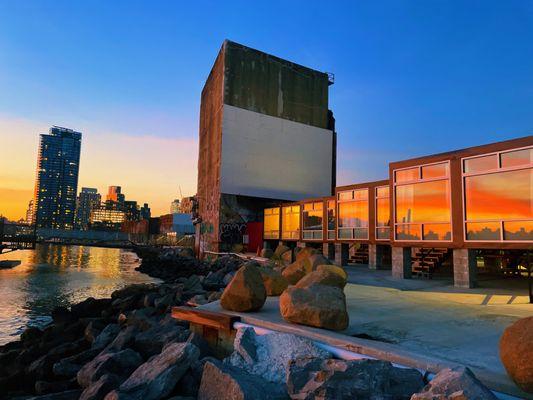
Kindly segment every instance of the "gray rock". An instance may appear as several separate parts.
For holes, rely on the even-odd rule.
[[[118,376],[127,376],[137,368],[143,361],[142,357],[136,352],[130,349],[126,349],[118,352],[103,352],[81,368],[77,375],[77,379],[80,386],[84,388],[88,387],[91,383],[96,382],[102,375],[109,374],[115,374]]]
[[[496,400],[496,396],[476,378],[470,369],[463,367],[457,367],[452,369],[445,369],[441,371],[418,393],[412,395],[411,400]]]
[[[170,322],[162,323],[144,332],[137,334],[135,338],[134,349],[141,353],[146,358],[160,353],[165,345],[173,342],[184,341],[186,340],[190,332],[186,329],[178,325],[173,321],[168,321]]]
[[[62,377],[75,377],[82,366],[81,364],[76,364],[65,360],[61,360],[53,365],[53,372],[55,376]]]
[[[223,283],[224,285],[228,285],[231,281],[235,275],[236,273],[236,271],[233,271],[226,274],[223,279]]]
[[[194,345],[199,349],[200,353],[199,358],[202,359],[211,355],[212,351],[209,345],[205,339],[199,334],[193,331],[189,335],[187,339],[187,342],[192,344]]]
[[[120,387],[120,391],[136,399],[143,400],[154,400],[167,397],[172,391],[178,382],[193,363],[197,361],[200,353],[197,347],[189,343],[174,343],[167,346],[161,354],[155,356],[135,370],[125,382]]]
[[[165,295],[154,300],[154,307],[159,310],[165,310],[170,306],[174,304],[174,294],[170,293]]]
[[[61,377],[65,377],[70,378],[75,377],[84,364],[96,357],[100,351],[99,349],[90,349],[82,352],[76,355],[69,357],[63,359],[57,362],[53,366],[53,372],[55,376]]]
[[[98,380],[87,387],[82,393],[79,400],[102,400],[108,393],[117,388],[121,384],[121,379],[117,376],[113,374],[106,374],[101,376]]]
[[[222,399],[241,400],[274,400],[289,399],[283,385],[268,382],[257,375],[251,375],[240,369],[214,361],[209,361],[205,363],[197,400],[218,400]]]
[[[184,291],[197,290],[201,290],[203,289],[200,278],[198,275],[191,275],[184,283]]]
[[[119,324],[110,324],[105,327],[95,339],[92,344],[92,349],[102,349],[106,347],[116,337],[120,330]]]
[[[144,307],[153,307],[155,299],[158,297],[156,293],[149,293],[144,296],[143,303]]]
[[[107,352],[114,351],[119,351],[127,348],[132,347],[135,342],[136,336],[138,332],[138,327],[131,325],[121,330],[115,338],[105,349]]]
[[[45,381],[35,381],[35,393],[39,395],[68,391],[69,390],[77,389],[78,387],[76,380],[74,379],[63,381],[51,381],[53,382]]]
[[[256,335],[253,328],[240,328],[237,333],[234,342],[234,353],[223,362],[233,366],[241,368],[252,374],[261,376],[268,381],[280,383],[285,383],[288,365],[290,360],[302,357],[319,357],[326,358],[331,356],[331,354],[315,345],[312,341],[306,339],[295,335],[283,333],[272,333],[264,335]]]
[[[100,333],[103,327],[101,327],[101,323],[100,321],[96,322],[95,321],[91,321],[86,327],[84,331],[84,337],[88,342],[92,344]]]
[[[156,314],[157,310],[152,307],[146,307],[140,309],[134,310],[128,315],[126,324],[135,326],[139,329],[143,331],[150,329],[158,323],[160,319]]]
[[[132,400],[134,399],[130,396],[122,392],[119,392],[118,390],[114,390],[110,392],[105,396],[104,400]]]
[[[49,394],[40,396],[31,397],[27,400],[77,400],[79,397],[82,391],[77,389],[73,390],[56,393]]]
[[[201,294],[198,294],[189,299],[188,304],[192,305],[193,306],[197,306],[207,304],[208,302],[205,295]]]
[[[421,389],[424,384],[422,376],[418,370],[410,369],[394,368],[390,362],[368,359],[347,361],[335,359],[305,358],[299,358],[290,362],[287,378],[287,389],[291,398],[301,400],[324,399],[339,399],[390,400],[408,400],[412,394]]]

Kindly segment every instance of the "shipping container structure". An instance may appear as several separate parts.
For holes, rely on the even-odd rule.
[[[271,246],[277,242],[322,248],[325,255],[343,265],[352,262],[368,264],[370,268],[391,268],[393,277],[410,278],[414,274],[424,277],[432,277],[435,272],[448,271],[458,287],[475,287],[478,271],[516,275],[524,273],[523,267],[527,253],[533,249],[533,136],[506,141],[390,163],[388,180],[343,186],[335,188],[335,197],[310,198],[264,210],[265,244]]]

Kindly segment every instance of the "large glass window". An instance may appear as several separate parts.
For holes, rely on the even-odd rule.
[[[338,226],[337,230],[339,239],[368,239],[368,223],[369,219],[368,202],[368,188],[338,192]]]
[[[323,236],[323,204],[321,200],[320,202],[306,203],[303,205],[302,216],[302,239],[307,240],[321,240]]]
[[[451,204],[449,172],[449,162],[443,162],[434,164],[418,166],[403,170],[395,171],[395,180],[394,184],[395,190],[395,240],[417,241],[421,240],[430,241],[451,241],[452,237],[451,230]]]
[[[327,224],[328,224],[327,228],[328,240],[335,240],[336,217],[336,204],[335,200],[328,200],[327,203]]]
[[[300,225],[300,205],[294,205],[292,206],[286,206],[282,207],[282,239],[299,239]]]
[[[533,147],[503,152],[463,160],[463,174],[466,240],[477,241],[533,241]],[[478,160],[492,160],[482,163]],[[476,163],[473,169],[472,164]]]
[[[264,210],[264,239],[280,239],[279,230],[280,221],[279,219],[280,207],[270,208]]]
[[[390,201],[389,186],[376,187],[376,230],[375,234],[376,236],[376,240],[389,240],[390,236]]]

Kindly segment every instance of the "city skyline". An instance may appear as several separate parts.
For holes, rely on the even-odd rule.
[[[157,8],[141,4],[71,3],[63,1],[34,3],[0,1],[0,142],[5,150],[0,160],[0,212],[12,219],[22,218],[32,196],[38,136],[52,125],[66,126],[84,133],[84,147],[80,163],[79,186],[96,187],[103,193],[109,184],[120,184],[130,196],[149,202],[155,215],[168,213],[168,205],[181,187],[185,196],[196,194],[199,94],[221,44],[225,38],[286,58],[308,67],[336,74],[330,101],[335,114],[338,137],[338,184],[386,178],[389,161],[530,135],[532,123],[531,96],[533,60],[528,51],[533,35],[531,20],[533,5],[526,2],[438,3],[384,1],[379,4],[338,2],[332,12],[325,13],[322,4],[283,4],[284,13],[279,16],[277,3],[253,9],[235,1],[232,6],[241,10],[238,17],[228,5],[209,3],[210,15],[206,17],[203,6],[160,2]]]

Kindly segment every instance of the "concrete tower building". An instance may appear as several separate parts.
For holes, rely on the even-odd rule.
[[[36,181],[34,196],[34,221],[38,227],[64,229],[72,229],[73,225],[76,206],[76,198],[82,133],[69,129],[55,126],[49,129],[49,134],[40,134]]]
[[[263,207],[283,201],[292,201],[310,197],[331,195],[335,186],[336,140],[333,115],[328,106],[328,88],[333,83],[329,75],[229,41],[225,40],[202,91],[200,115],[198,181],[198,200],[197,249],[201,252],[208,251],[227,250],[237,243],[242,243],[249,223],[261,222]]]

